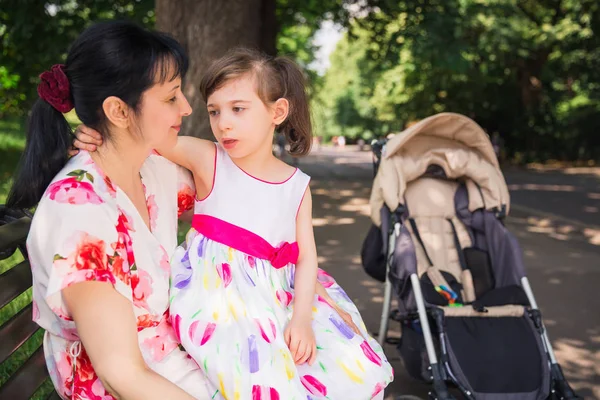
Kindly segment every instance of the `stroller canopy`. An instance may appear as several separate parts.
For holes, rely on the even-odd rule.
[[[473,211],[482,208],[489,210],[504,210],[508,212],[510,203],[508,189],[492,146],[488,136],[478,124],[466,116],[454,113],[440,113],[427,118],[396,135],[387,142],[373,186],[370,202],[372,220],[377,226],[381,225],[380,211],[384,203],[392,212],[400,205],[405,203],[404,198],[407,184],[432,171],[431,166],[436,166],[444,172],[446,178],[451,179],[464,180],[469,194],[469,210]]]

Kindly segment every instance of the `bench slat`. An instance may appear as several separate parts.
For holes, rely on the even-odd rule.
[[[23,217],[19,219],[0,226],[0,258],[5,258],[11,255],[5,252],[9,249],[13,249],[20,245],[24,244],[27,237],[31,222],[30,217]]]
[[[32,286],[32,275],[30,265],[28,261],[24,261],[0,275],[0,308],[2,308],[28,289]]]
[[[38,325],[32,321],[32,304],[30,304],[16,314],[0,328],[0,337],[3,339],[0,342],[0,363],[4,362],[9,357],[28,339],[39,329]]]
[[[0,310],[32,286],[32,275],[26,252],[25,245],[31,223],[31,218],[24,216],[23,212],[7,209],[4,205],[0,205],[0,260],[10,257],[18,247],[26,260],[5,271],[0,277]],[[43,347],[39,346],[30,357],[8,379],[0,388],[0,399],[23,400],[30,398],[48,378],[48,374],[45,362]],[[10,358],[40,327],[32,321],[32,313],[33,307],[31,303],[13,316],[0,327],[0,365]],[[56,392],[52,392],[47,399],[52,400],[61,400]]]
[[[28,400],[36,391],[48,376],[43,349],[41,345],[33,354],[9,379],[4,385],[0,387],[0,399],[21,400]]]

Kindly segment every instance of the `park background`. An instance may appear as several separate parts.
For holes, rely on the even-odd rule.
[[[197,85],[207,65],[231,47],[243,45],[294,58],[303,68],[308,80],[315,134],[323,144],[299,165],[313,176],[315,199],[315,227],[322,267],[338,278],[362,311],[368,327],[375,331],[381,304],[381,286],[361,272],[359,250],[369,225],[367,200],[372,177],[370,154],[353,146],[360,138],[368,142],[401,131],[409,124],[436,113],[448,111],[464,114],[477,122],[501,148],[500,156],[514,206],[508,227],[520,238],[530,277],[563,368],[576,388],[587,398],[600,398],[600,321],[596,288],[600,287],[600,40],[600,3],[596,0],[211,0],[76,0],[54,1],[32,0],[0,0],[0,204],[4,203],[18,159],[24,147],[27,113],[37,96],[38,75],[55,63],[63,62],[68,46],[87,25],[105,19],[126,19],[173,34],[186,47],[192,63],[183,89],[195,111],[184,123],[182,134],[211,138],[207,116]],[[394,347],[388,346],[386,352],[396,367],[397,378],[388,393],[424,395],[425,389],[406,377]],[[38,332],[26,347],[0,366],[0,384],[41,341]],[[29,301],[28,292],[0,310],[0,325]],[[344,136],[348,147],[330,147],[331,138]],[[0,273],[18,260],[17,256],[0,263]],[[67,117],[75,127],[78,118],[73,111]],[[41,387],[38,398],[44,398],[50,386]]]

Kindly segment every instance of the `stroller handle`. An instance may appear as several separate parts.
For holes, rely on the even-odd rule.
[[[373,161],[374,175],[376,175],[382,157],[385,151],[385,146],[387,142],[387,138],[383,138],[381,139],[375,139],[371,141],[371,147],[373,154]]]

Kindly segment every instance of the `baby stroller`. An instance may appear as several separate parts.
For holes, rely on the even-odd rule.
[[[556,360],[524,268],[518,243],[502,223],[510,207],[508,190],[488,136],[473,120],[459,114],[443,113],[429,117],[374,148],[381,156],[375,156],[377,171],[370,199],[371,217],[374,225],[363,246],[363,264],[370,275],[385,281],[384,303],[378,339],[382,345],[386,340],[389,320],[399,321],[403,332],[397,347],[408,373],[413,377],[431,383],[430,399],[453,399],[449,385],[467,399],[499,400],[504,399],[577,399]],[[392,292],[397,296],[398,308],[390,313]],[[383,272],[372,274],[376,263]]]

